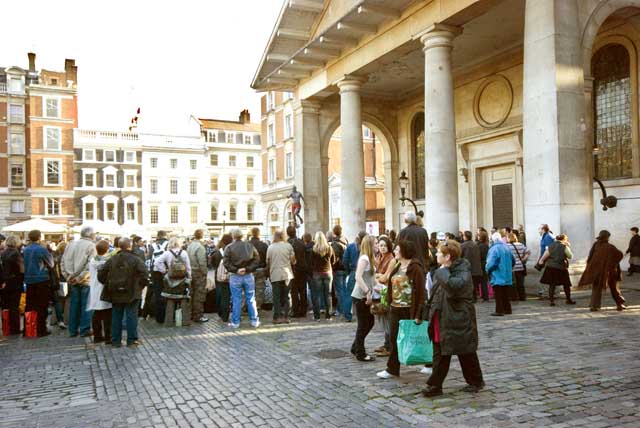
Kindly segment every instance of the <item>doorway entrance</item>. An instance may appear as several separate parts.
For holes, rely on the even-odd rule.
[[[516,203],[517,199],[516,188],[516,168],[514,164],[510,164],[497,167],[484,169],[482,175],[483,191],[483,219],[484,227],[488,229],[492,227],[501,228],[508,226],[511,227],[516,223],[516,218],[517,208]]]

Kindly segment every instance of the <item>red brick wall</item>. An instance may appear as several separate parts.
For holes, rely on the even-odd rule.
[[[0,158],[0,187],[7,187],[8,185],[8,159],[6,158]]]
[[[284,130],[283,115],[283,111],[278,111],[275,116],[275,133],[276,143],[278,144],[282,142],[284,138]]]
[[[284,179],[285,166],[284,157],[284,147],[278,147],[276,150],[276,176],[277,180],[281,180]]]
[[[262,181],[265,186],[268,182],[268,154],[265,153],[261,155],[262,161]]]

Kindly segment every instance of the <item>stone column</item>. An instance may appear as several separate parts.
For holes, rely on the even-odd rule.
[[[457,233],[459,219],[458,206],[458,183],[453,81],[451,65],[451,53],[453,46],[453,39],[462,32],[460,28],[439,24],[435,24],[419,36],[424,46],[425,60],[425,161],[426,168],[425,177],[425,226],[428,232],[439,231]]]
[[[324,221],[323,221],[321,230],[325,232],[329,230],[331,220],[329,210],[329,187],[328,182],[329,176],[328,171],[328,167],[330,159],[326,156],[321,158],[321,170],[322,182],[323,198],[324,205],[323,212],[326,213],[323,217]]]
[[[294,107],[296,124],[295,147],[294,153],[295,169],[294,181],[297,188],[304,196],[302,215],[305,223],[298,230],[298,236],[305,232],[313,233],[323,229],[326,214],[325,209],[323,185],[327,186],[322,177],[321,151],[319,125],[319,118],[320,104],[306,100],[299,100]]]
[[[525,12],[523,118],[524,137],[523,146],[524,159],[525,227],[533,247],[533,258],[538,256],[537,230],[540,224],[547,223],[556,234],[568,233],[576,261],[586,258],[593,238],[593,201],[589,155],[589,146],[585,130],[588,120],[585,107],[584,74],[581,52],[581,38],[577,0],[527,0]]]
[[[342,151],[341,164],[341,223],[344,235],[352,242],[360,230],[364,230],[366,216],[365,199],[364,160],[362,133],[362,115],[360,91],[363,80],[352,76],[347,76],[337,83],[340,90],[340,96],[341,102],[340,107]]]
[[[385,227],[390,230],[399,231],[400,222],[398,217],[399,209],[399,198],[400,192],[398,180],[399,174],[399,162],[395,161],[384,161],[384,171],[385,211]]]

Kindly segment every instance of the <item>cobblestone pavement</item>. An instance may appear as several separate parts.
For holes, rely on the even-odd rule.
[[[640,291],[628,290],[629,311],[618,313],[607,295],[603,312],[591,313],[586,309],[588,292],[577,292],[578,307],[559,305],[554,309],[534,299],[515,306],[511,317],[497,318],[489,316],[494,304],[477,304],[481,344],[479,353],[487,387],[479,395],[459,392],[464,383],[456,360],[445,384],[445,395],[437,399],[424,399],[419,393],[426,380],[417,367],[403,368],[400,379],[378,380],[374,374],[385,367],[385,358],[372,363],[359,363],[347,353],[354,335],[355,323],[304,321],[285,326],[268,326],[268,313],[262,313],[263,326],[255,330],[244,321],[241,330],[231,331],[217,321],[182,329],[158,327],[153,321],[141,321],[141,338],[144,343],[139,349],[118,349],[66,337],[61,331],[44,339],[0,338],[0,427],[212,427],[260,426],[271,427],[407,427],[411,426],[448,427],[640,427]],[[374,330],[367,340],[369,350],[382,344],[382,333]]]

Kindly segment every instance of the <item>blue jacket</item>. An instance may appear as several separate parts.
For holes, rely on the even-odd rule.
[[[554,239],[549,232],[545,232],[542,237],[540,243],[540,253],[539,258],[543,256],[547,247],[552,243],[554,242]]]
[[[515,259],[508,247],[502,241],[495,243],[490,247],[487,257],[486,270],[490,277],[490,281],[493,286],[509,286],[513,285],[512,272],[513,267],[515,264]]]
[[[54,263],[53,258],[49,251],[41,245],[37,243],[32,243],[24,248],[23,255],[25,271],[24,282],[27,284],[31,284],[49,281],[49,272],[47,267],[53,267]]]
[[[356,242],[353,242],[349,244],[344,252],[342,261],[344,268],[347,273],[349,272],[356,271],[359,257],[359,248]]]

